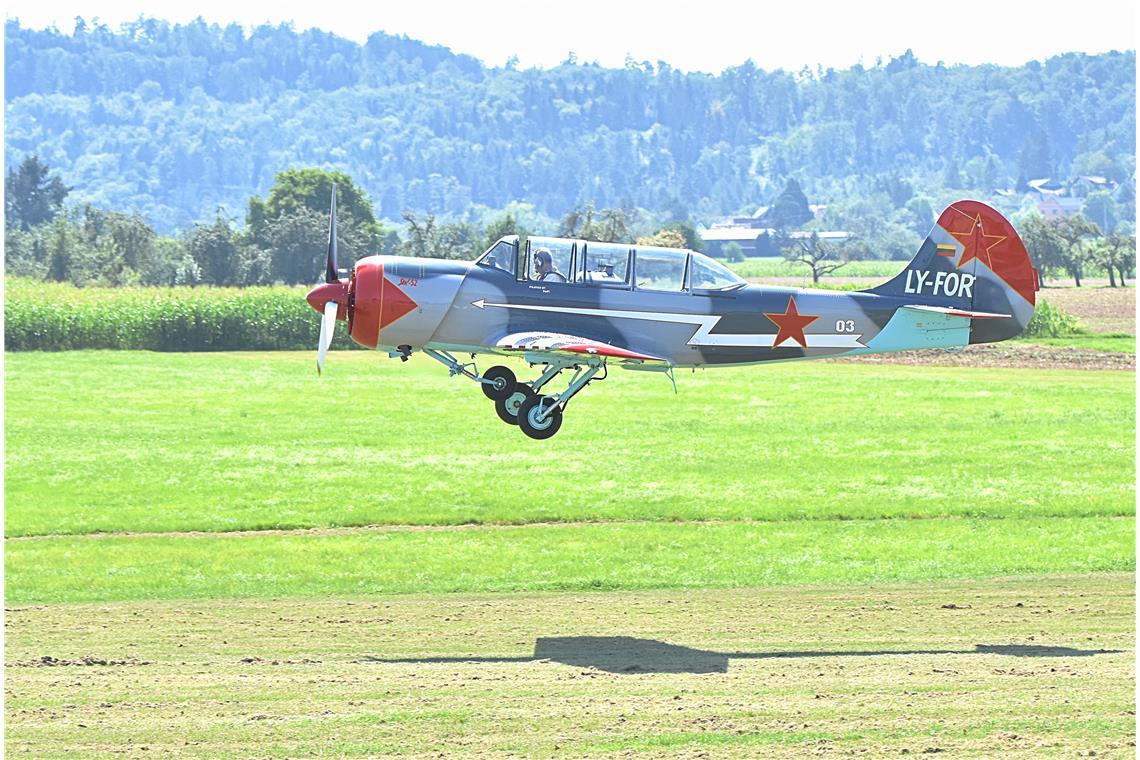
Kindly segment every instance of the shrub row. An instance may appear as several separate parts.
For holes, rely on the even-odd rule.
[[[95,349],[132,349],[168,351],[287,350],[316,349],[319,331],[319,316],[305,303],[305,288],[268,287],[258,288],[79,288],[21,280],[6,280],[5,307],[5,349],[13,351]],[[354,347],[342,325],[336,332],[334,348]]]

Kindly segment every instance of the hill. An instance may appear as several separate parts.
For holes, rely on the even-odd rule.
[[[708,218],[770,202],[793,175],[815,203],[875,195],[899,210],[921,195],[937,206],[951,195],[984,194],[1035,176],[1097,174],[1128,181],[1135,170],[1135,53],[1068,54],[1018,67],[927,65],[908,52],[879,65],[841,70],[765,71],[747,63],[715,75],[682,72],[659,60],[613,69],[569,60],[554,69],[493,68],[440,47],[377,32],[361,45],[318,30],[298,32],[287,26],[242,27],[143,19],[116,30],[80,20],[72,33],[24,29],[16,20],[5,26],[5,157],[10,165],[36,152],[74,188],[72,200],[145,215],[163,233],[212,217],[219,206],[240,217],[251,194],[265,194],[278,170],[308,165],[346,170],[373,196],[379,215],[394,220],[406,209],[457,217],[520,200],[555,218],[583,201],[603,206],[638,206],[682,218]]]

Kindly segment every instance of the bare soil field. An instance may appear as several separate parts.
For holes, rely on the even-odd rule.
[[[928,350],[886,353],[829,360],[885,364],[992,367],[1012,367],[1052,369],[1116,370],[1135,370],[1136,362],[1135,354],[1116,351],[1105,351],[1066,346],[1046,346],[1020,342],[1005,342],[993,344],[981,344],[966,346],[960,351]]]
[[[1072,287],[1049,287],[1039,292],[1039,297],[1077,317],[1085,328],[1095,333],[1121,333],[1136,334],[1136,291],[1134,287],[1118,288],[1086,285],[1080,288]]]
[[[1135,756],[1134,648],[1135,576],[1130,573],[959,581],[902,585],[559,594],[434,595],[312,600],[265,600],[55,605],[9,608],[6,615],[5,739],[9,756],[227,757],[324,755],[505,756],[808,756],[929,754],[1014,757]]]

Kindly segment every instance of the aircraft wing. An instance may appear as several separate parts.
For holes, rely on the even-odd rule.
[[[596,340],[565,334],[537,332],[521,332],[505,336],[495,343],[499,349],[506,352],[516,352],[539,356],[547,356],[563,360],[587,357],[601,357],[613,360],[625,366],[648,365],[657,365],[663,369],[670,365],[664,358],[638,352]]]
[[[967,310],[954,308],[920,304],[915,304],[911,305],[905,305],[900,308],[956,317],[982,319],[988,319],[1011,318],[1011,315],[1006,314]]]

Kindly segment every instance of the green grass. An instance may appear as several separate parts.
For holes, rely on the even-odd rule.
[[[1131,353],[1136,353],[1136,336],[1125,333],[1084,333],[1061,337],[1038,337],[1018,338],[1018,342],[1057,347],[1068,347],[1092,350]]]
[[[387,530],[318,535],[298,533],[220,535],[38,538],[8,541],[5,554],[6,601],[11,604],[187,598],[316,596],[334,594],[429,593],[768,586],[801,583],[871,583],[1001,575],[1134,570],[1135,521],[1129,518],[944,519],[685,524],[658,523],[590,524],[434,530]]]
[[[790,262],[781,257],[754,257],[726,264],[739,275],[746,278],[807,277],[810,282],[811,270],[806,264]],[[891,261],[871,260],[851,262],[833,273],[832,277],[880,277],[885,280],[899,273],[908,262],[902,261]]]
[[[549,442],[533,442],[499,420],[476,386],[420,356],[405,365],[367,352],[333,352],[320,379],[310,353],[161,354],[136,352],[12,353],[6,356],[5,535],[131,531],[204,531],[387,524],[525,523],[538,521],[739,519],[806,520],[949,516],[1115,516],[1134,513],[1134,373],[1078,372],[803,363],[680,374],[678,397],[665,378],[618,371],[571,403],[561,433]]]

